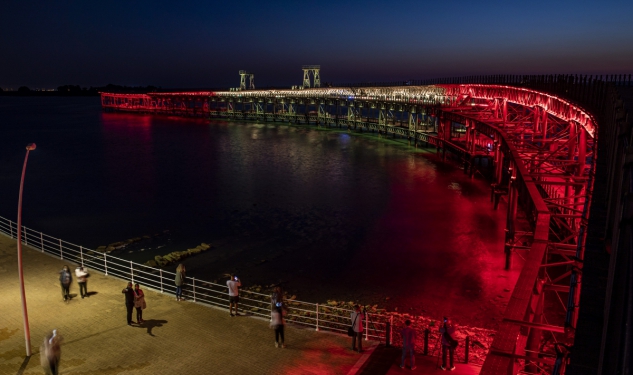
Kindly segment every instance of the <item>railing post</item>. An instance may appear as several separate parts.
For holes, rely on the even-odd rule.
[[[195,284],[195,278],[192,277],[192,281],[193,297],[193,301],[196,302]]]
[[[43,234],[44,233],[40,232],[41,251],[44,252],[43,236]]]
[[[133,267],[133,263],[134,262],[130,261],[130,270],[131,278],[131,282],[134,283]]]
[[[366,314],[365,319],[365,341],[368,341],[368,328],[369,314]]]
[[[163,293],[163,282],[162,269],[159,269],[160,283],[160,292]]]
[[[27,227],[23,226],[24,235],[23,240],[24,238],[24,244],[27,245],[28,245],[28,238],[26,230],[27,230]]]
[[[80,246],[80,256],[81,264],[82,268],[84,266],[83,253],[83,248],[84,247]]]
[[[319,305],[317,302],[316,307],[316,326],[315,330],[318,331],[319,331]]]
[[[466,336],[465,341],[465,362],[466,364],[469,363],[469,354],[470,340],[470,336]]]
[[[60,255],[60,259],[64,260],[63,259],[63,252],[62,241],[63,240],[59,239]]]
[[[105,252],[103,253],[104,257],[104,271],[106,272],[104,272],[106,276],[108,275],[107,262],[107,253]]]
[[[390,318],[386,323],[385,326],[385,347],[390,347],[391,345],[391,332],[392,328],[391,324],[392,322]]]
[[[429,336],[430,331],[427,327],[424,331],[424,347],[423,352],[425,356],[428,355],[428,350],[429,344],[428,346]]]
[[[390,315],[389,324],[390,324],[389,337],[389,343],[392,343],[393,337],[393,315]]]
[[[12,223],[13,222],[9,221],[10,231],[10,237],[13,238],[13,228]]]

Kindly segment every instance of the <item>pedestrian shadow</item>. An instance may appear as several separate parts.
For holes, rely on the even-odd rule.
[[[95,295],[99,294],[98,293],[97,291],[89,291],[91,292],[87,292],[86,295],[88,297]]]
[[[145,328],[147,329],[147,333],[151,336],[155,336],[152,331],[155,327],[161,327],[169,321],[165,320],[162,320],[151,319],[147,320],[144,320],[142,324],[139,325],[140,328]]]

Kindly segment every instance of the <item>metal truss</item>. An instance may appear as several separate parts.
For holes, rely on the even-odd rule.
[[[519,248],[530,248],[533,253],[537,246],[544,249],[542,255],[529,258],[522,274],[526,280],[518,282],[506,312],[505,319],[481,373],[499,373],[501,369],[513,368],[515,359],[522,359],[527,373],[538,373],[544,364],[560,371],[565,359],[558,351],[543,352],[540,340],[550,340],[554,349],[563,344],[567,348],[573,341],[577,323],[586,231],[596,153],[595,120],[588,112],[560,98],[535,91],[504,86],[456,85],[446,87],[448,95],[453,97],[452,108],[442,107],[441,112],[464,117],[467,129],[467,149],[476,152],[490,152],[475,145],[486,142],[493,147],[498,165],[495,188],[502,185],[503,166],[507,164],[508,186],[499,191],[508,195],[508,209],[506,233],[506,268],[511,265],[511,254]],[[546,324],[543,303],[545,293],[552,293],[567,312],[563,327]],[[529,233],[518,233],[516,223],[517,204],[525,209],[533,231]],[[519,185],[527,182],[533,187],[522,192]],[[544,206],[547,211],[535,210],[539,205]],[[455,120],[451,116],[443,115],[449,120]],[[519,172],[522,182],[517,184]]]

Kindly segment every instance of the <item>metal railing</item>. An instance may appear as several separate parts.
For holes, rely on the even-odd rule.
[[[131,281],[162,293],[175,294],[176,288],[174,281],[176,273],[141,264],[80,246],[23,226],[22,231],[22,241],[24,245],[60,259],[86,267],[91,271],[96,271],[126,281]],[[311,327],[318,331],[326,330],[345,334],[350,324],[351,309],[337,306],[287,299],[286,304],[288,311],[286,322]],[[184,298],[201,304],[226,308],[228,303],[228,291],[227,286],[187,276],[187,283],[183,289]],[[270,318],[271,304],[270,295],[243,288],[240,292],[240,309],[243,314],[266,318]],[[386,313],[376,312],[366,312],[364,336],[366,340],[384,341],[386,339],[387,325],[393,318]],[[12,238],[17,237],[17,223],[0,216],[0,232]]]

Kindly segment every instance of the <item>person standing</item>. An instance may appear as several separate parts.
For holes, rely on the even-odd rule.
[[[447,367],[447,352],[449,355],[449,362],[450,366],[449,371],[455,371],[454,360],[454,352],[458,342],[454,339],[455,329],[450,318],[448,317],[444,317],[443,325],[440,328],[440,333],[442,337],[442,364],[441,369],[446,371]]]
[[[412,371],[416,369],[415,363],[415,359],[414,355],[416,340],[416,332],[410,327],[411,321],[409,320],[405,320],[405,327],[402,329],[401,334],[403,343],[402,356],[400,368],[405,368],[405,360],[408,353],[410,357],[410,367]]]
[[[363,323],[364,318],[365,320],[365,315],[361,311],[360,305],[355,305],[354,308],[355,310],[350,314],[350,318],[352,323],[352,328],[354,332],[354,336],[352,336],[352,350],[362,352],[362,345]]]
[[[176,299],[177,301],[181,301],[183,300],[182,295],[182,288],[184,284],[186,275],[186,269],[184,265],[185,264],[180,264],[177,266],[175,279],[176,291]]]
[[[284,317],[286,313],[285,307],[282,302],[276,302],[274,308],[272,309],[270,326],[274,329],[275,333],[275,347],[280,348],[278,347],[285,348],[284,335],[284,331],[285,321]]]
[[[121,293],[125,294],[125,303],[127,311],[127,323],[128,325],[132,325],[132,314],[135,302],[135,294],[131,282],[128,282],[127,287],[121,291],[123,292]]]
[[[88,296],[87,289],[87,279],[89,276],[89,272],[88,274],[87,269],[82,266],[78,266],[75,271],[75,274],[77,278],[78,286],[79,284],[80,294],[82,299]]]
[[[238,314],[239,292],[239,287],[241,286],[241,282],[238,277],[233,274],[230,274],[230,278],[227,281],[229,300],[229,307],[230,317],[234,316],[232,310],[234,304],[235,307],[235,316],[239,315]]]
[[[62,291],[62,295],[65,302],[68,303],[71,298],[69,292],[70,286],[72,282],[72,276],[70,272],[69,267],[65,264],[60,272],[60,276],[59,278],[61,286]]]
[[[59,370],[59,365],[61,357],[61,348],[60,344],[63,339],[57,332],[57,330],[54,330],[46,335],[40,349],[40,354],[41,364],[46,374],[51,375],[57,375]]]
[[[137,313],[136,318],[137,316],[137,323],[140,324],[144,322],[142,318],[142,310],[146,308],[146,304],[144,294],[144,293],[137,282],[135,285],[134,292],[135,297],[134,304]]]

